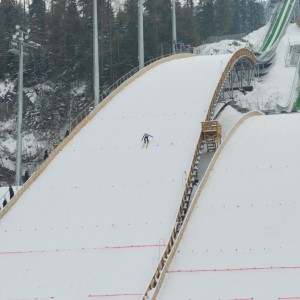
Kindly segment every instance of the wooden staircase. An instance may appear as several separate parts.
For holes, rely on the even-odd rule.
[[[222,132],[221,124],[217,121],[204,121],[206,122],[202,122],[202,135],[203,141],[207,146],[207,151],[209,152],[216,151],[221,142]]]

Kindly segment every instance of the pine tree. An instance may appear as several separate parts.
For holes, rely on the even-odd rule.
[[[52,69],[53,73],[52,76],[59,76],[59,74],[63,74],[66,67],[67,48],[66,45],[67,44],[66,37],[66,22],[65,24],[66,16],[66,0],[52,0],[50,24],[51,30],[49,38],[49,45],[50,57],[49,55],[50,63],[56,67]]]
[[[144,29],[145,35],[145,57],[148,59],[159,56],[164,54],[171,53],[172,49],[172,19],[171,0],[146,0],[144,4],[145,6]]]
[[[215,35],[215,17],[213,1],[209,0],[210,1],[199,1],[199,2],[195,10],[196,27],[199,33],[200,33],[201,39],[203,41],[207,39],[209,37]]]
[[[27,61],[27,66],[25,70],[25,85],[33,85],[46,80],[48,71],[48,58],[47,54],[48,42],[47,30],[46,21],[46,9],[45,0],[33,0],[29,6],[28,17],[28,27],[30,28],[30,32],[29,36],[31,40],[41,45],[40,49],[36,51],[29,51],[30,57]]]
[[[240,26],[239,25],[241,34],[242,33],[246,33],[248,30],[247,19],[248,21],[248,15],[247,11],[248,9],[247,0],[240,0],[239,10]]]
[[[199,34],[197,34],[196,25],[196,19],[194,16],[195,11],[194,2],[193,0],[186,0],[182,8],[178,2],[177,5],[176,9],[177,15],[177,35],[178,41],[182,41],[184,44],[197,45],[200,43]]]
[[[17,59],[15,55],[8,53],[12,36],[15,32],[15,25],[19,23],[22,18],[23,9],[16,1],[8,0],[2,0],[0,3],[0,42],[1,40],[0,47],[0,79],[4,79],[6,75],[4,74],[15,74],[18,68]]]
[[[65,22],[66,46],[66,69],[68,74],[66,79],[69,83],[79,81],[82,79],[80,59],[82,54],[83,46],[81,42],[82,31],[80,22],[80,18],[79,13],[77,7],[76,0],[68,0],[66,10],[65,18],[66,18]]]
[[[240,33],[241,31],[241,17],[242,17],[240,13],[241,8],[240,7],[241,3],[240,0],[231,0],[230,7],[231,5],[231,14],[232,18],[231,29],[231,33],[233,34]]]
[[[117,18],[118,16],[119,28],[120,48],[121,50],[119,56],[120,60],[119,61],[119,72],[123,73],[123,74],[127,72],[138,65],[138,0],[126,0],[124,4],[124,10],[119,12]]]
[[[264,16],[264,11],[263,7],[261,3],[258,3],[254,0],[248,0],[247,3],[248,8],[247,23],[247,27],[248,31],[253,31],[264,25],[265,21]]]
[[[80,66],[80,73],[82,74],[82,78],[89,84],[87,89],[89,94],[92,94],[93,70],[93,20],[92,7],[93,1],[89,0],[78,0],[78,4],[79,14],[81,16],[80,21],[81,34],[80,35],[80,47],[81,51]]]
[[[99,48],[100,52],[100,60],[101,80],[101,84],[104,89],[107,88],[104,86],[112,84],[113,53],[112,46],[113,37],[114,31],[113,33],[114,14],[112,6],[110,0],[101,0],[98,7],[99,9],[98,15],[99,17],[99,24],[100,46]]]
[[[216,34],[220,36],[230,34],[231,26],[231,22],[232,22],[231,18],[230,5],[229,0],[216,0],[215,5],[216,25]]]
[[[44,36],[46,29],[46,8],[45,1],[43,0],[32,0],[32,2],[29,6],[29,11],[28,16],[29,14],[30,29],[34,32],[31,32],[31,34],[36,41],[37,39],[37,42],[41,42]]]

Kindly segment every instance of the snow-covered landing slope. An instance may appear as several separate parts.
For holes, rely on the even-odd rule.
[[[185,171],[189,170],[195,148],[206,112],[221,74],[231,55],[193,57],[165,62],[142,75],[117,95],[77,134],[24,194],[0,223],[0,268],[1,272],[0,299],[53,299],[70,300],[107,297],[115,295],[118,299],[138,299],[148,285],[173,225],[182,195]],[[148,149],[142,149],[141,137],[146,132],[154,136]]]
[[[299,134],[300,114],[279,115],[251,117],[240,126],[224,147],[196,204],[173,260],[169,268],[157,299],[170,300],[190,300],[203,299],[207,300],[252,299],[259,300],[300,299],[300,202],[299,198],[300,190],[299,180],[300,160],[300,138]]]

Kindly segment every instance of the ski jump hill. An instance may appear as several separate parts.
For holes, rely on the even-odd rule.
[[[210,56],[172,57],[142,70],[112,97],[107,99],[76,129],[56,149],[1,213],[0,238],[0,258],[1,274],[0,299],[80,299],[114,297],[136,299],[141,298],[152,277],[172,231],[197,143],[201,132],[201,122],[210,112],[209,108],[226,74],[232,65],[241,58],[253,59],[250,51],[242,49],[233,55]],[[143,148],[141,139],[145,131],[153,136],[147,149]]]
[[[50,299],[69,300],[98,299],[164,299],[243,300],[300,299],[299,211],[300,205],[298,180],[300,140],[298,132],[300,121],[298,114],[265,116],[257,112],[246,114],[237,122],[220,146],[199,186],[194,191],[187,210],[185,199],[190,197],[190,182],[202,151],[201,122],[212,118],[221,87],[232,67],[242,59],[254,65],[255,57],[249,50],[241,49],[234,54],[211,56],[190,56],[180,55],[161,60],[143,69],[126,82],[100,104],[51,154],[43,164],[31,177],[13,199],[0,213],[0,264],[1,272],[0,300],[46,300]],[[145,132],[151,135],[149,148],[143,148],[141,139]],[[181,219],[183,210],[187,214]]]

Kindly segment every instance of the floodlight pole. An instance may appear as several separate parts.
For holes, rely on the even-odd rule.
[[[23,46],[24,39],[24,35],[23,31],[18,31],[20,32],[19,45],[19,64],[18,85],[18,106],[17,127],[17,135],[16,156],[16,183],[17,187],[22,185],[21,179],[22,157],[22,130],[23,108],[23,72],[24,50],[24,44]]]
[[[144,44],[143,25],[143,0],[139,0],[138,3],[138,49],[139,63],[139,67],[140,71],[143,67],[144,69]]]
[[[99,60],[98,41],[98,27],[97,8],[97,0],[93,0],[93,60],[94,64],[93,68],[94,78],[94,98],[95,108],[99,103],[100,90],[99,85]]]
[[[172,47],[172,53],[175,54],[176,54],[177,35],[176,30],[176,1],[174,0],[172,0]]]
[[[17,132],[16,155],[16,186],[21,186],[22,184],[21,178],[22,158],[22,136],[23,102],[23,75],[24,53],[24,46],[33,48],[37,49],[40,45],[33,42],[24,42],[28,39],[28,35],[30,31],[28,28],[27,33],[20,29],[20,25],[16,25],[16,32],[13,36],[13,40],[11,43],[12,48],[8,51],[14,54],[19,55],[19,63],[18,86],[18,105],[17,128]]]

